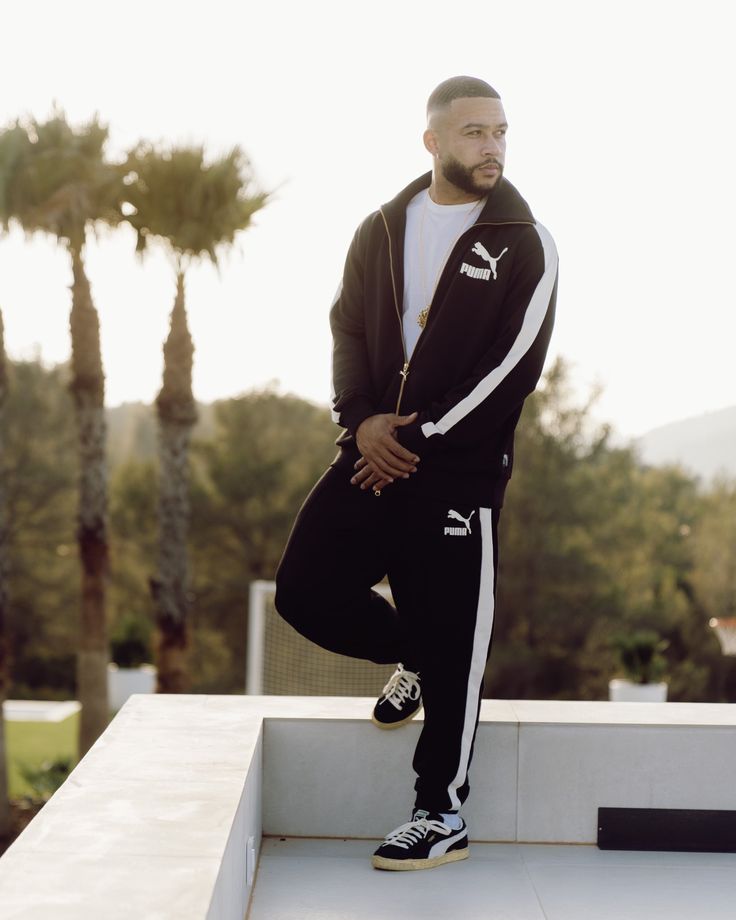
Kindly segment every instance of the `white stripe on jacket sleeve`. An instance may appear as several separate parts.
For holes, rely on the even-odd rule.
[[[544,271],[530,300],[517,338],[501,363],[496,367],[477,384],[470,393],[457,403],[441,418],[436,422],[426,422],[420,428],[427,439],[436,434],[445,434],[490,396],[516,366],[536,340],[546,315],[557,275],[558,257],[554,242],[550,234],[542,224],[534,224],[542,243],[544,258]]]

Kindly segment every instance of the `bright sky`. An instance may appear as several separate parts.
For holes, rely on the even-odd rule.
[[[249,153],[262,186],[279,191],[217,272],[208,264],[193,268],[187,282],[187,303],[195,346],[194,396],[207,402],[277,380],[281,388],[325,404],[329,398],[330,340],[327,315],[352,233],[362,218],[431,166],[421,143],[426,97],[438,82],[460,72],[482,77],[499,89],[510,124],[506,172],[556,239],[561,259],[558,317],[550,358],[561,354],[572,364],[581,397],[596,383],[605,388],[596,412],[627,438],[669,421],[736,404],[734,262],[736,190],[732,113],[736,74],[728,2],[664,0],[521,0],[454,5],[445,0],[327,0],[266,2],[135,0],[114,7],[95,0],[43,0],[6,9],[0,73],[0,125],[25,112],[46,118],[55,99],[77,123],[97,112],[110,127],[114,153],[143,138],[205,144],[214,155],[238,143]],[[87,267],[101,321],[107,404],[153,399],[161,382],[162,348],[174,295],[173,273],[161,250],[141,264],[134,256],[133,232],[119,231],[88,246]],[[66,253],[49,241],[12,234],[0,242],[0,299],[10,357],[67,360],[71,270]]]

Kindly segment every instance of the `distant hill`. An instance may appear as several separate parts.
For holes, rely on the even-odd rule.
[[[634,442],[641,458],[645,463],[653,465],[678,464],[706,480],[710,480],[719,473],[732,477],[736,476],[736,406],[655,428]]]

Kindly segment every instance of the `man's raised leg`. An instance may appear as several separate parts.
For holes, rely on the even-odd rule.
[[[401,661],[406,655],[406,633],[393,606],[371,588],[385,576],[388,517],[385,499],[352,485],[343,465],[328,469],[307,498],[296,520],[276,576],[276,608],[280,615],[304,636],[327,650],[384,664]]]

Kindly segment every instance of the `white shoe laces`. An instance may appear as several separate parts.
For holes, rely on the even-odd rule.
[[[406,849],[426,837],[432,830],[447,836],[452,830],[441,822],[423,817],[414,819],[398,827],[386,836],[385,842]]]
[[[397,669],[389,680],[382,693],[386,700],[398,710],[400,710],[405,700],[418,700],[421,694],[421,689],[418,674],[404,669],[400,663]]]

